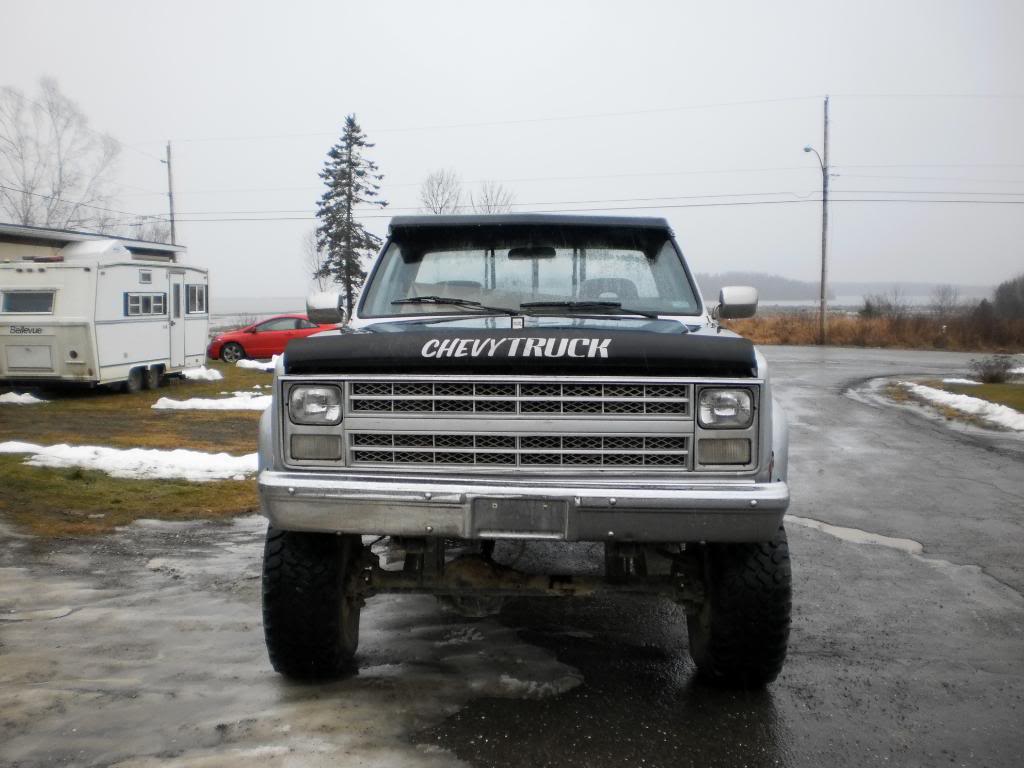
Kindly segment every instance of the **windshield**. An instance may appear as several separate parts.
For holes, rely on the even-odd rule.
[[[464,228],[427,228],[391,242],[370,279],[360,313],[362,317],[445,314],[520,309],[523,304],[542,302],[602,302],[640,311],[674,315],[695,315],[702,311],[679,254],[666,233],[642,230],[557,227],[503,228],[468,230]],[[530,313],[554,312],[580,314],[600,313],[609,309],[596,304],[578,307],[524,307]]]

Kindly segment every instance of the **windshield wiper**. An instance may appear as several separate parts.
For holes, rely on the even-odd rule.
[[[432,304],[439,305],[443,304],[511,315],[517,315],[518,311],[508,308],[486,306],[480,302],[472,300],[449,297],[445,297],[434,295],[418,296],[395,300],[390,303],[394,305],[417,304]]]
[[[653,319],[659,319],[659,315],[654,312],[623,307],[620,302],[611,301],[590,300],[592,301],[540,301],[520,303],[520,309],[571,309],[596,311],[601,310],[610,310],[617,314],[628,315],[637,315]]]

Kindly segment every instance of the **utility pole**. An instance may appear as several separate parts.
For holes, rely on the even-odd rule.
[[[827,339],[827,259],[828,237],[828,201],[830,174],[829,159],[829,96],[826,94],[824,101],[824,139],[822,165],[822,235],[821,258],[820,306],[819,323],[819,344],[824,345]]]
[[[168,184],[168,192],[170,220],[170,238],[171,244],[176,244],[175,214],[174,203],[171,142],[169,140],[166,146],[166,160],[162,161],[166,164],[167,168]]]

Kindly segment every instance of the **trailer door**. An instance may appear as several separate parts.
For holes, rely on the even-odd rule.
[[[171,311],[169,324],[170,342],[170,367],[179,368],[184,365],[185,357],[185,327],[182,317],[183,289],[184,275],[180,273],[169,274],[171,294]]]

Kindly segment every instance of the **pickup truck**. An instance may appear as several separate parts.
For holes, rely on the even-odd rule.
[[[724,287],[715,308],[707,308],[666,220],[658,218],[522,214],[510,215],[397,217],[350,313],[335,292],[310,296],[309,319],[339,327],[289,344],[275,371],[273,402],[260,423],[258,480],[262,512],[269,520],[263,564],[263,619],[270,660],[276,671],[293,678],[324,679],[343,674],[355,664],[361,607],[380,593],[428,593],[468,616],[499,612],[504,600],[519,597],[584,597],[607,593],[653,596],[677,602],[685,613],[691,657],[703,678],[726,685],[756,687],[774,681],[785,660],[790,625],[791,572],[783,517],[789,503],[787,422],[773,398],[766,360],[750,342],[722,327],[721,320],[753,315],[758,296],[752,287]],[[603,544],[604,562],[584,574],[565,567],[534,573],[508,555],[539,540],[566,549],[578,541]]]

